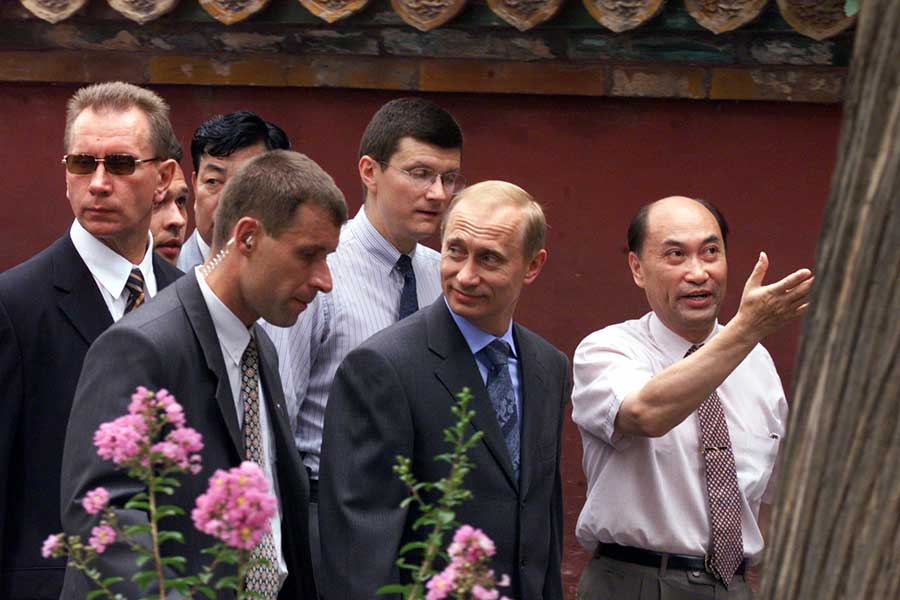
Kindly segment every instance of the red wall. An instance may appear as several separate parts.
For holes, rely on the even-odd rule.
[[[760,249],[767,250],[771,263],[770,282],[801,266],[811,266],[829,184],[840,125],[840,109],[836,106],[777,103],[676,101],[533,96],[448,94],[431,96],[456,116],[466,135],[463,167],[469,181],[505,178],[526,188],[544,204],[551,228],[548,237],[549,262],[538,281],[524,293],[517,317],[571,356],[578,342],[593,330],[646,312],[646,301],[631,281],[624,255],[625,228],[640,204],[672,194],[703,197],[716,203],[728,217],[733,231],[730,243],[731,286],[723,316],[726,321],[736,310],[742,287]],[[1,270],[20,262],[58,237],[72,219],[64,193],[64,172],[60,164],[65,102],[76,87],[2,84],[0,88],[0,155],[6,168],[0,182]],[[355,213],[362,197],[355,168],[359,137],[375,109],[395,95],[379,92],[318,89],[221,88],[168,86],[156,88],[173,106],[173,124],[186,150],[194,127],[213,114],[248,108],[283,126],[296,148],[310,155],[334,176]],[[583,501],[585,482],[580,465],[580,438],[570,421],[565,430],[564,469],[566,504],[566,580],[572,590],[586,557],[574,540],[574,526]],[[766,342],[789,388],[799,325],[770,337]]]

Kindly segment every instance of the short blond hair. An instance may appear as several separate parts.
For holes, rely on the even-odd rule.
[[[70,99],[67,104],[67,114],[64,138],[64,152],[69,152],[72,142],[72,130],[75,120],[85,109],[90,108],[95,112],[124,112],[134,107],[139,108],[147,117],[150,130],[150,137],[148,141],[156,158],[169,159],[173,148],[178,145],[169,118],[170,107],[161,97],[154,92],[129,83],[116,81],[95,84],[80,88]]]
[[[523,252],[526,259],[530,260],[545,246],[546,220],[543,209],[533,196],[517,185],[508,182],[497,180],[489,180],[478,183],[466,188],[454,197],[444,216],[441,229],[442,234],[452,212],[460,203],[470,198],[477,198],[479,202],[491,203],[496,206],[514,206],[522,212],[523,218]]]

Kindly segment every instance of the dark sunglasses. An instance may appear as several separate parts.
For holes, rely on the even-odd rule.
[[[91,174],[96,170],[98,163],[103,163],[107,172],[114,175],[132,175],[140,164],[161,160],[157,157],[145,159],[138,159],[128,154],[110,154],[102,159],[90,154],[66,154],[61,161],[65,166],[68,172],[72,174],[81,175]]]

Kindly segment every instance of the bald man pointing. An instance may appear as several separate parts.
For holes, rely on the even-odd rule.
[[[578,599],[608,598],[727,599],[751,598],[752,569],[762,553],[765,522],[774,491],[774,469],[788,414],[784,392],[770,355],[758,342],[805,312],[813,275],[804,268],[775,283],[763,286],[769,258],[762,252],[745,286],[738,312],[726,326],[716,320],[725,297],[727,273],[726,246],[728,227],[722,214],[707,201],[672,196],[640,208],[628,229],[628,261],[635,284],[645,291],[651,311],[639,319],[613,325],[591,334],[579,344],[574,357],[573,419],[581,431],[589,493],[575,529],[580,543],[595,554],[583,572],[578,591]]]

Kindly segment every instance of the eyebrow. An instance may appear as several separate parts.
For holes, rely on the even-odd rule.
[[[221,173],[223,174],[227,172],[226,168],[222,166],[215,163],[207,163],[201,168],[201,172],[205,172],[211,170],[217,173]]]
[[[711,243],[721,243],[721,238],[716,235],[710,235],[701,242],[701,245],[705,245]],[[663,241],[662,245],[667,246],[676,246],[680,247],[685,245],[682,241],[670,238]]]

